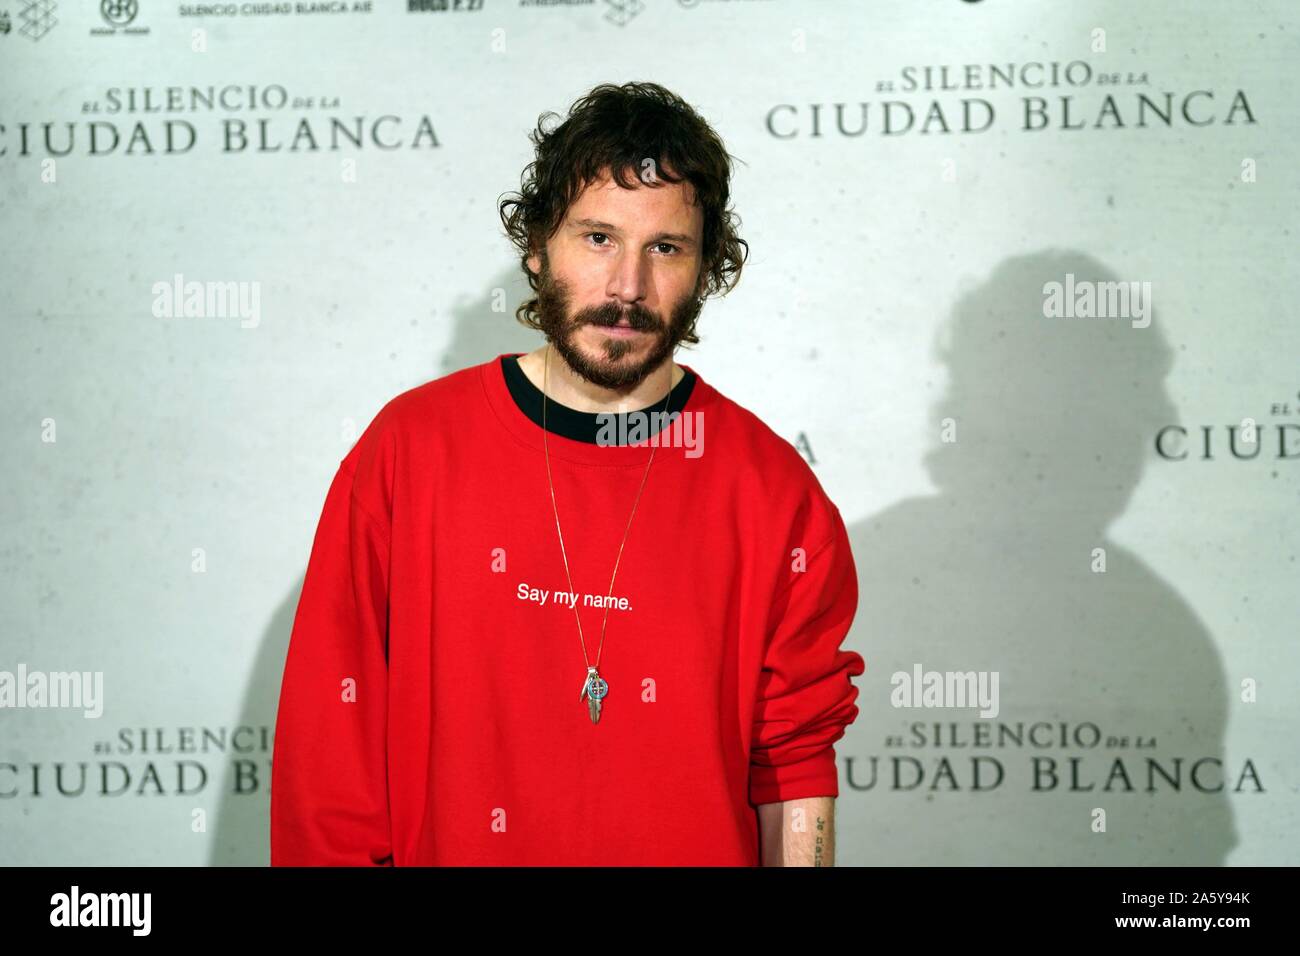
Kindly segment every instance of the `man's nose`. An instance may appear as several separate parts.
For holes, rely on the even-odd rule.
[[[648,284],[648,264],[635,252],[624,248],[617,256],[611,266],[612,271],[607,284],[607,293],[617,298],[625,310],[633,304],[640,303],[645,296]]]

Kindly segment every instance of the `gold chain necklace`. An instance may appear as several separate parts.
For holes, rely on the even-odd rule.
[[[576,598],[571,599],[586,667],[586,672],[580,697],[588,701],[588,712],[593,725],[599,721],[603,698],[608,694],[608,683],[599,675],[598,671],[616,574],[626,540],[657,449],[657,443],[652,449],[617,556],[606,602],[601,637],[595,664],[591,664],[587,654]],[[547,443],[546,408],[550,345],[548,340],[544,363],[543,408],[543,434],[548,480],[556,523],[570,594],[575,595],[556,504]],[[670,367],[670,387],[665,400],[665,415],[670,402],[672,393],[672,376]]]

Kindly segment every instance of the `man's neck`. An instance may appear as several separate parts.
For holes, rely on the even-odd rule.
[[[550,350],[550,370],[545,369],[547,346],[543,346],[518,358],[518,364],[527,377],[539,390],[543,390],[548,399],[578,411],[590,413],[623,412],[642,409],[663,401],[672,387],[676,386],[684,376],[684,370],[669,359],[634,387],[627,390],[606,389],[589,382],[577,375],[554,349]]]

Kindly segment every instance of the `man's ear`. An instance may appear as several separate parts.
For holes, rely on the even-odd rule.
[[[531,254],[526,260],[527,269],[535,275],[538,275],[540,270],[540,260],[537,254]]]

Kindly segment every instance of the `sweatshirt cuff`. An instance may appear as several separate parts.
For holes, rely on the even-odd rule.
[[[749,800],[752,805],[757,806],[763,804],[815,797],[838,797],[838,774],[833,745],[799,762],[779,766],[750,765]]]

